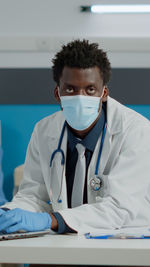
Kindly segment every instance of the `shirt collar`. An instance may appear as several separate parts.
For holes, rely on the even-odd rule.
[[[68,141],[69,147],[73,152],[74,147],[78,144],[76,143],[80,143],[85,146],[85,148],[93,152],[95,148],[97,141],[104,126],[105,122],[105,114],[106,110],[105,103],[103,103],[101,114],[96,124],[91,130],[85,137],[86,138],[82,139],[81,140],[76,137],[70,128],[70,127],[67,126],[68,134]]]

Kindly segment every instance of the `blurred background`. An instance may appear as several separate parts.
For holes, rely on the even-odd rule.
[[[94,4],[109,5],[136,5],[141,4],[150,5],[150,1],[140,0],[80,0],[0,0],[0,98],[1,144],[3,151],[2,168],[4,176],[4,191],[8,200],[11,200],[14,184],[13,177],[14,169],[19,165],[24,163],[27,146],[31,136],[35,123],[44,117],[56,112],[59,108],[53,97],[53,91],[55,87],[52,77],[51,68],[52,64],[51,61],[57,51],[59,51],[62,45],[75,39],[88,39],[92,42],[97,42],[107,53],[112,66],[112,78],[109,84],[110,95],[122,103],[128,106],[150,119],[150,14],[147,9],[147,13],[90,13],[89,9],[83,8],[81,13],[81,6],[90,6]]]

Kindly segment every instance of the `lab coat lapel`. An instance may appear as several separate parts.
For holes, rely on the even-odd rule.
[[[108,96],[107,105],[107,122],[105,138],[104,140],[102,152],[100,160],[99,168],[98,172],[98,176],[102,178],[110,155],[111,149],[112,140],[114,135],[121,131],[122,127],[122,119],[120,116],[116,116],[117,111],[115,107],[114,101],[116,101],[109,97]],[[91,178],[93,178],[95,173],[97,159],[99,151],[101,139],[101,135],[98,141],[94,152],[92,157],[88,172],[88,199],[89,203],[91,203],[95,202],[95,197],[97,196],[97,192],[94,192],[91,190],[90,183]]]
[[[95,174],[97,160],[100,146],[101,140],[102,133],[96,145],[96,147],[91,160],[88,171],[87,185],[88,195],[88,203],[95,203],[97,195],[99,195],[99,191],[93,191],[91,188],[90,183],[92,178],[94,178]],[[105,168],[109,155],[111,148],[111,136],[108,130],[109,129],[106,129],[106,133],[103,146],[98,172],[98,176],[102,179],[103,175],[103,172]]]
[[[63,166],[61,163],[62,158],[62,154],[59,152],[55,154],[52,164],[49,171],[50,179],[50,184],[49,184],[51,192],[50,195],[53,198],[51,199],[53,210],[55,211],[59,211],[57,210],[67,208],[67,202],[66,183],[65,172],[66,160],[67,140],[67,129],[65,129],[64,135],[62,141],[61,148],[64,153],[65,159],[65,163]],[[60,120],[60,126],[57,130],[55,126],[53,129],[53,132],[51,132],[51,136],[49,136],[49,146],[50,156],[57,149],[59,141],[63,126],[64,122],[65,121]],[[58,203],[58,199],[62,199],[60,203]]]
[[[106,165],[107,161],[108,160],[111,147],[112,136],[110,132],[109,131],[108,127],[106,125],[107,129],[106,127],[106,133],[104,142],[101,156],[100,163],[99,172],[102,174]]]
[[[102,153],[100,163],[100,171],[101,175],[103,173],[109,157],[111,149],[112,140],[114,135],[118,134],[122,129],[122,117],[118,115],[118,111],[117,111],[115,103],[116,101],[110,97],[108,97],[107,102],[107,125],[105,139],[104,141]]]

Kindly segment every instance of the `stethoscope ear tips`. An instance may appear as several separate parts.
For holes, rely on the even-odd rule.
[[[60,199],[57,200],[58,203],[62,203],[62,200]]]

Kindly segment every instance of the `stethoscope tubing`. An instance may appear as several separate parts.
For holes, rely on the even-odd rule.
[[[63,139],[66,126],[66,120],[63,126],[62,130],[58,144],[58,146],[56,150],[54,150],[51,156],[50,161],[50,167],[52,167],[52,165],[54,158],[56,154],[57,153],[61,153],[62,156],[61,163],[63,165],[63,169],[64,169],[65,161],[65,156],[64,152],[61,148],[62,142]],[[105,137],[106,133],[107,123],[105,122],[103,129],[101,140],[100,147],[97,159],[95,171],[95,176],[99,177],[98,176],[98,171],[100,163],[101,156],[104,142]],[[59,195],[57,201],[59,203],[63,202],[62,201],[60,198],[61,193],[62,189],[63,178],[62,176],[61,183],[61,187]],[[92,177],[91,181],[93,179]],[[63,174],[62,175],[63,177]]]
[[[53,151],[53,152],[50,159],[50,167],[52,167],[52,163],[56,154],[56,153],[60,153],[62,154],[62,158],[61,163],[63,166],[65,163],[65,157],[64,152],[61,148],[61,146],[63,138],[66,125],[66,120],[63,126],[59,141],[57,149]],[[100,162],[102,151],[103,146],[106,133],[106,130],[107,126],[106,121],[103,128],[103,129],[101,141],[100,147],[97,159],[95,171],[95,175],[98,175],[98,171],[100,163]]]
[[[65,163],[65,157],[64,152],[61,148],[61,146],[63,138],[66,125],[66,120],[63,126],[59,141],[57,149],[53,151],[53,152],[50,159],[50,167],[52,167],[52,163],[56,154],[57,153],[61,153],[62,154],[62,158],[61,163],[63,166]]]
[[[106,122],[105,122],[102,134],[101,142],[99,151],[97,159],[95,171],[95,175],[98,175],[98,171],[100,163],[100,162],[102,151],[103,146],[106,133],[106,130],[107,126]]]

